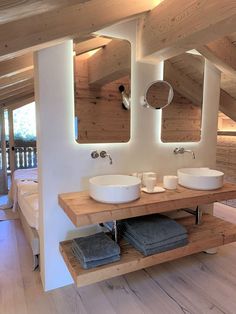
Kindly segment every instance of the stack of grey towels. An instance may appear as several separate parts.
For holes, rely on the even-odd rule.
[[[89,236],[73,239],[72,244],[72,251],[75,256],[79,261],[81,265],[84,269],[88,269],[92,268],[113,262],[120,260],[120,249],[119,245],[115,242],[107,235],[103,232],[98,233]]]
[[[174,249],[188,244],[188,237],[187,230],[183,226],[179,224],[174,220],[167,217],[159,214],[154,214],[156,215],[151,215],[128,219],[123,221],[119,223],[119,228],[127,242],[129,243],[146,256]]]

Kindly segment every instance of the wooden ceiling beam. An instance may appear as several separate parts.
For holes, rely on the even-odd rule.
[[[88,1],[72,1],[72,5],[69,0],[66,6],[58,8],[55,7],[51,10],[38,14],[34,12],[34,16],[28,16],[5,23],[0,24],[0,56],[6,55],[35,46],[39,50],[46,43],[69,38],[82,37],[127,18],[147,11],[154,8],[158,0],[147,0],[143,1],[131,0],[127,3],[127,0],[90,0]]]
[[[113,81],[130,74],[131,64],[131,46],[129,42],[125,40],[113,40],[103,48],[98,51],[92,56],[88,58],[88,70],[89,84],[94,85],[103,85]]]
[[[204,46],[197,48],[198,51],[205,57],[209,60],[221,71],[231,76],[236,76],[236,46],[233,45],[231,41],[228,37],[222,37],[224,38],[218,39]]]
[[[31,77],[31,79],[26,80],[18,82],[17,82],[14,84],[8,86],[0,87],[0,98],[4,96],[6,94],[12,93],[16,93],[23,88],[32,87],[34,85],[34,81]]]
[[[164,79],[169,82],[172,86],[174,90],[175,90],[188,99],[194,104],[202,105],[203,87],[195,81],[190,78],[192,77],[185,75],[179,70],[174,67],[170,62],[171,61],[166,60],[164,66]],[[230,95],[221,88],[220,95],[220,111],[221,111],[233,120],[236,121],[236,99]]]
[[[20,73],[24,71],[29,70],[33,68],[33,55],[32,53],[28,53],[30,54],[23,55],[16,58],[12,58],[1,62],[0,65],[0,78],[10,76],[14,74]],[[0,27],[1,29],[1,25]]]
[[[28,85],[16,90],[10,91],[6,93],[0,93],[0,103],[4,103],[10,99],[20,97],[23,95],[26,95],[34,93],[34,85],[30,84],[32,85]]]
[[[25,80],[33,79],[34,75],[34,70],[32,69],[31,69],[18,73],[0,78],[0,89],[11,86],[17,83],[27,81]]]
[[[236,99],[231,96],[223,90],[221,88],[220,99],[220,111],[224,113],[227,116],[233,120],[236,121]]]
[[[165,0],[155,8],[144,16],[140,23],[139,30],[139,59],[145,59],[149,62],[165,60],[181,53],[206,44],[219,38],[236,31],[236,2],[231,0],[210,0],[206,1],[192,0],[181,0],[181,4],[175,0]]]
[[[101,37],[95,37],[95,38],[84,41],[80,43],[74,45],[74,50],[77,56],[78,55],[91,51],[92,50],[93,50],[104,47],[105,46],[110,42],[111,42],[112,39]]]
[[[25,93],[19,94],[16,96],[11,97],[4,101],[1,101],[0,99],[0,107],[8,108],[12,108],[12,109],[21,107],[34,101],[35,100],[34,96],[34,92],[29,92],[31,93]]]
[[[202,105],[203,93],[203,87],[195,81],[191,79],[191,77],[186,75],[181,71],[174,67],[169,60],[166,60],[164,64],[164,80],[168,81],[177,92],[192,102],[193,104],[198,105]]]

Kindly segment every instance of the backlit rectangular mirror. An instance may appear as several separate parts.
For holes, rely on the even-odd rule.
[[[203,96],[204,70],[205,60],[201,55],[194,51],[191,51],[164,61],[164,80],[168,81],[172,86],[174,91],[174,97],[170,105],[162,110],[162,121],[161,138],[162,142],[196,142],[200,141],[201,137],[202,108]]]
[[[128,41],[119,39],[100,37],[96,37],[85,42],[74,45],[75,54],[74,67],[75,91],[75,120],[76,122],[75,133],[76,140],[80,143],[107,143],[128,142],[130,138],[130,92],[131,88],[130,84],[131,70],[131,46]]]

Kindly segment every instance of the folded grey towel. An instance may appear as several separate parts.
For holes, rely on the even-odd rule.
[[[120,255],[116,255],[111,257],[98,260],[86,262],[77,255],[77,250],[73,247],[72,246],[72,251],[74,255],[79,261],[83,269],[89,269],[93,268],[107,264],[121,260],[120,259]]]
[[[147,256],[171,250],[184,246],[188,244],[188,239],[185,239],[170,243],[171,244],[155,247],[157,248],[147,249],[144,247],[139,246],[136,241],[135,242],[133,238],[130,238],[126,236],[124,236],[124,239],[133,246],[144,255]]]
[[[136,239],[145,244],[151,244],[160,242],[160,243],[168,239],[185,234],[187,234],[187,230],[183,226],[179,224],[174,220],[162,215],[157,214],[151,215],[134,218],[129,219],[122,222],[121,228],[126,231]]]
[[[184,240],[188,238],[188,236],[187,234],[183,234],[178,236],[172,237],[168,239],[164,240],[163,241],[149,244],[149,243],[147,244],[139,240],[141,239],[137,238],[137,240],[134,236],[127,231],[126,230],[123,234],[123,236],[127,236],[127,237],[132,239],[141,247],[143,247],[148,250],[151,249],[156,248],[160,246],[168,245],[174,242],[181,241],[179,240]]]
[[[72,246],[76,248],[82,260],[87,263],[88,262],[102,260],[111,257],[116,256],[120,254],[120,249],[119,245],[115,242],[108,236],[105,233],[101,232],[96,234],[84,237],[77,238],[72,240]]]

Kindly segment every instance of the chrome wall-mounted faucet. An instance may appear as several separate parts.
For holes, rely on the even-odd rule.
[[[110,161],[110,165],[112,165],[113,162],[110,154],[109,154],[105,151],[101,151],[100,153],[96,150],[95,152],[94,150],[91,154],[91,158],[96,159],[100,156],[102,158],[108,157]]]
[[[103,158],[108,157],[110,161],[110,165],[112,165],[113,162],[110,154],[109,154],[105,151],[101,151],[100,153],[100,157]]]
[[[184,154],[185,152],[190,153],[191,153],[194,160],[196,157],[194,151],[190,150],[187,150],[183,147],[178,147],[174,149],[173,153],[176,154]]]

